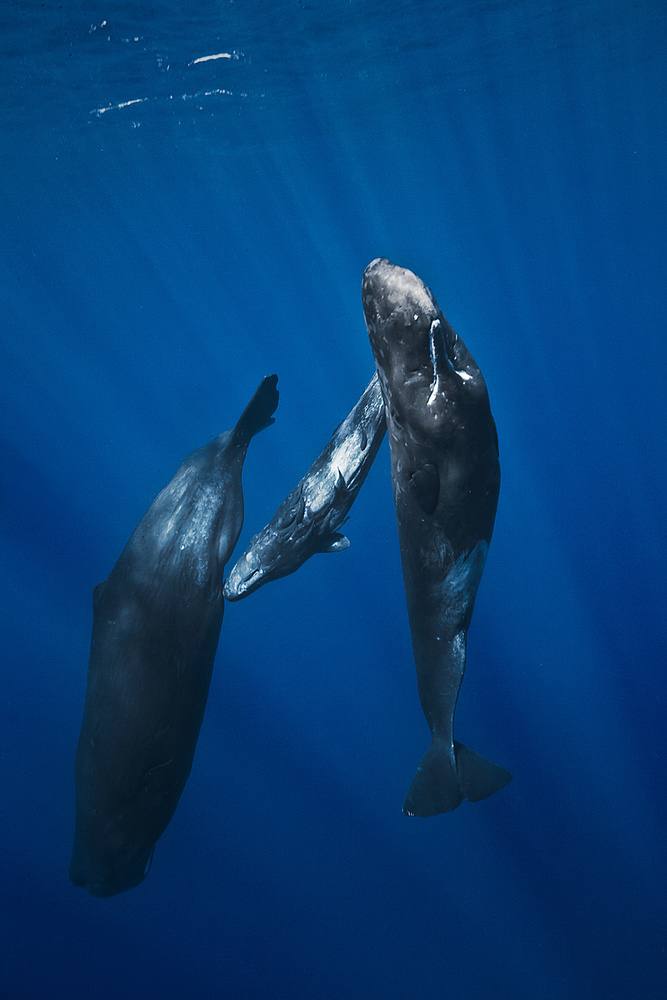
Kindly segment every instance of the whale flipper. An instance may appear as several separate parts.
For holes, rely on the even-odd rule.
[[[322,541],[322,544],[319,550],[322,553],[330,553],[342,551],[350,547],[350,542],[346,535],[339,532],[334,532]]]

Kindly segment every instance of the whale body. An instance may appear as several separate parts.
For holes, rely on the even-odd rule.
[[[271,422],[278,400],[275,375],[263,379],[235,427],[189,455],[151,506],[132,535],[108,578],[93,592],[93,624],[83,721],[75,759],[76,820],[70,879],[96,896],[109,896],[135,887],[146,877],[156,842],[169,824],[189,774],[204,713],[223,615],[223,569],[237,542],[243,521],[242,468],[250,439]]]
[[[341,551],[349,546],[349,539],[337,530],[345,521],[380,447],[386,429],[383,397],[376,373],[350,413],[334,432],[328,444],[304,476],[281,504],[270,522],[252,538],[249,546],[233,567],[225,582],[224,595],[228,601],[239,600],[268,582],[295,572],[309,558],[316,553]]]
[[[454,714],[466,663],[467,635],[494,525],[500,482],[498,439],[483,375],[465,345],[446,320],[427,286],[412,272],[379,257],[365,269],[362,284],[363,309],[384,399],[392,468],[392,480],[406,599],[421,705],[431,732],[431,744],[418,769],[402,807],[407,815],[428,816],[456,809],[464,797],[478,801],[510,782],[511,774],[454,740]]]

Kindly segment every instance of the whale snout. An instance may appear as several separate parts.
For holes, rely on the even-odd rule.
[[[144,880],[150,869],[155,845],[139,850],[135,854],[122,858],[115,856],[113,852],[102,850],[97,847],[86,850],[76,843],[69,866],[69,876],[72,883],[97,897],[107,897],[121,893],[137,886]]]
[[[84,889],[93,896],[104,898],[115,895],[136,887],[146,878],[146,864],[138,867],[113,871],[102,871],[94,873],[84,872],[74,866],[70,866],[70,880],[76,886]]]
[[[388,285],[393,279],[394,272],[399,270],[393,263],[386,258],[381,257],[373,260],[366,268],[363,274],[362,281],[362,296],[365,307],[367,301],[375,300],[378,296]]]
[[[232,569],[226,579],[223,588],[223,597],[230,602],[236,601],[250,594],[265,582],[263,568],[260,557],[250,548],[237,562]]]
[[[432,322],[439,316],[439,310],[428,288],[416,274],[409,270],[394,264],[386,258],[377,258],[368,265],[362,278],[362,300],[365,319],[377,367],[384,372],[383,386],[387,389],[387,383],[397,380],[402,383],[419,373],[420,377],[430,370],[430,330]]]
[[[429,326],[438,311],[430,291],[418,276],[408,269],[396,265],[386,258],[377,258],[368,265],[362,279],[362,299],[367,326],[376,332],[382,330],[388,337],[415,326]]]

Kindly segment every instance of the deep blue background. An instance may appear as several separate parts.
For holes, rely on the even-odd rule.
[[[644,1000],[666,996],[665,763],[666,227],[667,15],[662,0],[537,2],[304,0],[65,4],[6,1],[0,16],[0,306],[0,594],[2,694],[0,701],[0,992],[7,998],[384,998]],[[352,513],[347,553],[313,558],[300,572],[227,609],[211,691],[191,778],[145,883],[131,893],[100,901],[69,885],[67,873],[73,830],[73,757],[82,714],[94,584],[106,577],[134,526],[187,452],[233,424],[261,376],[276,371],[282,396],[275,425],[252,442],[245,468],[246,523],[238,554],[308,467],[365,385],[373,368],[360,303],[361,271],[378,254],[411,268],[427,282],[484,371],[500,436],[503,482],[495,533],[470,635],[468,668],[457,715],[457,737],[512,770],[516,780],[494,798],[424,822],[403,817],[401,802],[429,738],[416,691],[397,547],[386,442]]]

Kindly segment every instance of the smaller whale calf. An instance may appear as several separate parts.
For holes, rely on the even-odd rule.
[[[349,540],[338,531],[346,519],[380,446],[386,430],[383,396],[376,373],[352,410],[334,432],[328,444],[304,476],[281,504],[271,521],[251,539],[250,545],[233,567],[224,585],[224,597],[230,601],[240,600],[268,582],[295,572],[309,558],[316,553],[341,551],[349,546]]]
[[[168,826],[189,775],[206,704],[223,615],[223,569],[237,542],[243,523],[242,467],[251,438],[271,423],[278,402],[277,375],[264,377],[234,428],[189,455],[135,529],[107,580],[95,587],[93,598],[93,625],[83,720],[75,761],[76,820],[70,879],[95,896],[110,896],[133,888],[145,879],[157,840]]]

